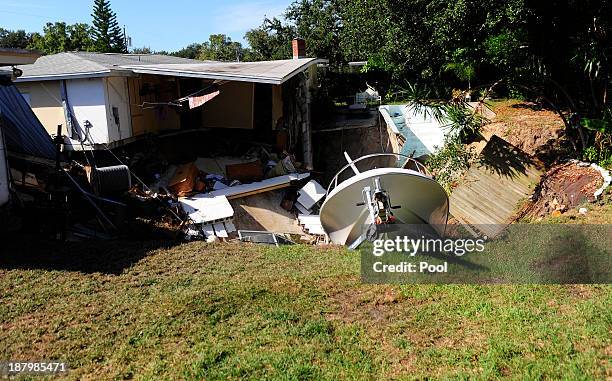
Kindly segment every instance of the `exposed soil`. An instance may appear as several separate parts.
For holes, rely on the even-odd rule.
[[[533,197],[533,201],[525,210],[523,216],[529,218],[539,218],[555,214],[559,215],[570,209],[574,208],[585,202],[594,202],[594,192],[602,186],[603,180],[600,173],[592,167],[582,167],[575,163],[564,163],[553,166],[544,176]]]
[[[532,156],[534,156],[547,163],[554,161],[557,152],[563,149],[564,125],[563,121],[555,112],[541,108],[537,104],[529,102],[521,102],[514,100],[508,100],[493,103],[492,108],[496,115],[493,121],[482,129],[485,137],[495,134]]]
[[[338,171],[347,164],[344,152],[348,153],[352,159],[357,159],[364,155],[391,151],[388,133],[385,128],[379,126],[376,118],[365,118],[367,119],[352,121],[356,125],[361,122],[360,128],[354,128],[343,130],[336,130],[313,133],[313,142],[315,169],[319,176],[317,179],[326,189],[329,185],[331,180]],[[344,127],[339,124],[338,128]]]

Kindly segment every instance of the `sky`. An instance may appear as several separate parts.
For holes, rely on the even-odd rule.
[[[270,18],[280,16],[287,7],[291,4],[292,0],[170,0],[111,0],[111,6],[117,15],[118,23],[126,26],[127,34],[132,38],[132,48],[149,47],[153,50],[175,51],[191,43],[206,41],[210,34],[226,34],[234,40],[244,43],[244,32],[261,24],[265,16]],[[0,27],[11,30],[24,29],[28,32],[41,32],[46,22],[64,21],[70,24],[78,22],[91,23],[93,0],[0,0]]]

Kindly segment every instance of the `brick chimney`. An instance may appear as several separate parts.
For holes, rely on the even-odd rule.
[[[293,59],[306,58],[306,49],[305,40],[300,38],[296,38],[292,40]]]

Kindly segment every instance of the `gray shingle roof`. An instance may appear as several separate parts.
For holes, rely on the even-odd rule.
[[[313,58],[250,62],[217,62],[213,61],[184,64],[164,64],[130,65],[123,66],[123,68],[131,70],[136,73],[202,78],[235,81],[239,81],[274,84],[281,84],[298,73],[310,66],[320,63],[321,60]]]
[[[122,65],[137,64],[177,64],[200,63],[203,61],[197,60],[165,55],[155,54],[132,54],[110,53],[75,52],[67,54],[72,54],[84,59],[109,67]]]
[[[40,57],[34,64],[18,66],[24,73],[16,82],[38,81],[77,78],[97,77],[137,73],[181,77],[189,77],[220,80],[239,81],[261,83],[280,84],[310,66],[322,62],[314,58],[251,62],[224,62],[195,60],[171,56],[152,54],[128,54],[106,53],[76,52],[68,52]]]
[[[152,54],[129,54],[107,53],[77,52],[65,52],[52,55],[42,56],[35,63],[28,65],[20,65],[19,68],[24,72],[19,81],[40,79],[51,77],[57,77],[81,75],[87,74],[91,75],[108,73],[112,70],[121,70],[121,66],[127,65],[160,64],[166,64],[170,63],[174,64],[201,63],[201,61],[177,57]]]

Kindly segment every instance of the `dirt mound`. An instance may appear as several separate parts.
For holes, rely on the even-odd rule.
[[[595,201],[594,193],[603,185],[603,179],[599,171],[591,167],[580,166],[579,164],[571,162],[555,165],[545,174],[534,194],[532,204],[527,207],[523,215],[524,217],[536,219],[550,215],[558,215],[587,201],[591,202]]]
[[[564,124],[560,117],[552,111],[543,109],[536,104],[529,102],[507,101],[493,102],[492,107],[496,115],[493,121],[483,128],[483,134],[487,136],[495,134],[530,155],[535,156],[546,162],[546,158],[555,157],[554,152],[559,150],[560,140],[564,135]]]

